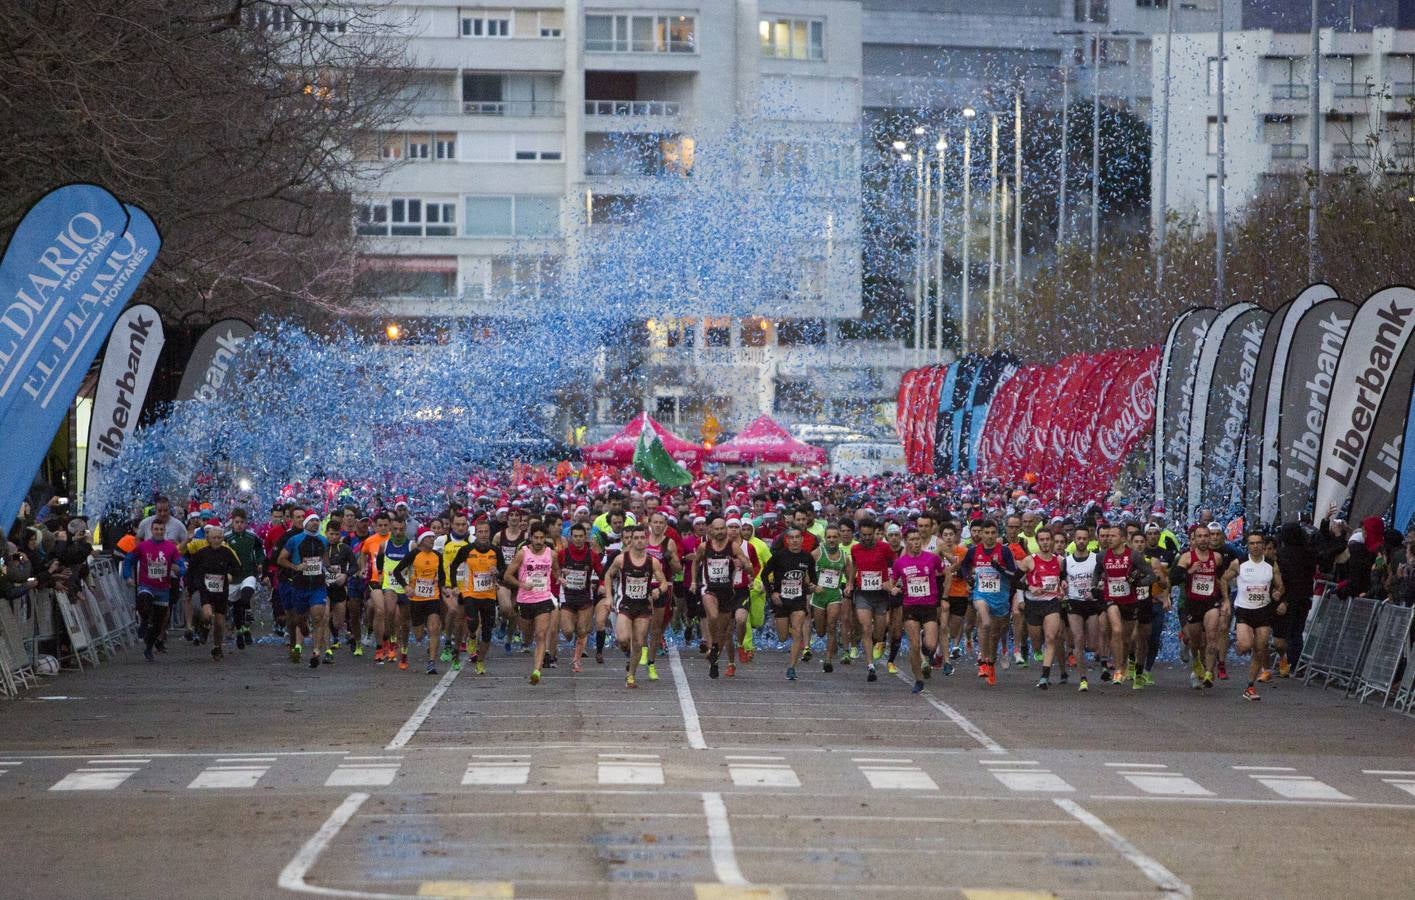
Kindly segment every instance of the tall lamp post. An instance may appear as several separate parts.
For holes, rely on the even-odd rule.
[[[960,234],[962,264],[961,297],[960,347],[963,355],[968,354],[970,333],[969,320],[970,257],[969,240],[969,233],[971,222],[971,134],[972,122],[976,115],[976,110],[971,107],[965,107],[962,112],[964,120],[963,177],[963,195]]]
[[[936,187],[937,197],[935,205],[936,232],[933,242],[933,273],[935,290],[934,310],[935,314],[934,335],[935,360],[941,364],[943,352],[943,337],[944,307],[942,291],[943,229],[943,220],[945,177],[945,169],[947,142],[945,138],[939,137],[935,144],[937,173]]]

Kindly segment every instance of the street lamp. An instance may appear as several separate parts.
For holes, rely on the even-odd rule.
[[[986,319],[987,327],[987,352],[991,353],[993,349],[995,331],[994,324],[995,296],[997,277],[997,247],[998,159],[998,114],[991,113],[989,208],[989,263]]]
[[[960,233],[962,264],[960,319],[960,348],[964,356],[969,352],[969,302],[970,268],[969,233],[971,222],[971,124],[976,115],[976,110],[971,107],[967,107],[962,110],[964,122],[963,177],[963,200],[960,224]]]
[[[935,143],[937,158],[936,163],[938,172],[937,183],[936,224],[937,232],[934,242],[935,323],[934,328],[934,343],[937,362],[942,362],[943,342],[943,325],[944,319],[942,289],[943,283],[942,278],[943,208],[945,167],[947,140],[941,137]]]

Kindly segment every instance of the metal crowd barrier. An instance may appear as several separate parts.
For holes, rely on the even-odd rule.
[[[1412,626],[1415,622],[1415,608],[1364,597],[1341,599],[1327,588],[1314,605],[1297,671],[1308,684],[1319,677],[1324,687],[1343,687],[1347,697],[1354,696],[1361,702],[1379,694],[1383,707],[1393,702],[1394,708],[1407,714],[1415,713],[1415,653],[1411,647]]]

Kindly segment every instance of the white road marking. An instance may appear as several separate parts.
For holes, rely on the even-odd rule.
[[[1236,771],[1250,771],[1257,772],[1261,771],[1272,772],[1296,772],[1295,767],[1275,766],[1249,766],[1235,765],[1231,768]]]
[[[1105,766],[1111,768],[1142,769],[1165,769],[1169,767],[1165,764],[1151,763],[1112,762],[1111,762],[1105,762]]]
[[[1389,778],[1383,779],[1383,781],[1415,797],[1415,781]]]
[[[1178,773],[1152,773],[1122,773],[1125,778],[1136,787],[1149,794],[1184,796],[1213,796],[1213,793],[1188,777]]]
[[[704,792],[702,798],[708,833],[711,857],[715,875],[721,884],[745,888],[749,883],[738,865],[725,804],[720,793]]]
[[[662,785],[664,781],[663,768],[658,756],[650,754],[600,754],[598,765],[598,783],[603,784],[653,784]]]
[[[782,756],[768,756],[746,755],[739,755],[727,754],[724,758],[728,760],[747,761],[780,761],[786,758]]]
[[[1281,796],[1290,799],[1315,800],[1352,800],[1350,796],[1327,784],[1309,776],[1294,776],[1284,777],[1253,775],[1253,778]]]
[[[1036,766],[1040,764],[1034,760],[984,760],[978,761],[981,765],[993,767],[1022,766]]]
[[[384,749],[390,751],[402,748],[410,741],[429,716],[437,703],[462,670],[450,669],[441,678],[394,737]]]
[[[398,773],[401,763],[394,761],[379,763],[342,763],[330,774],[323,784],[327,787],[389,786]]]
[[[796,788],[802,786],[798,776],[789,765],[756,763],[754,764],[730,763],[728,769],[734,785],[741,787],[775,787]]]
[[[938,786],[930,776],[922,770],[914,766],[896,767],[885,767],[861,765],[859,769],[869,782],[871,787],[878,790],[907,790],[938,791]]]
[[[1382,776],[1415,776],[1415,771],[1391,770],[1362,770],[1363,774],[1377,775]]]
[[[1053,802],[1061,809],[1087,826],[1144,873],[1147,878],[1158,887],[1166,897],[1192,898],[1192,888],[1157,861],[1143,853],[1107,824],[1072,800],[1057,797]]]
[[[1006,752],[1004,748],[985,733],[964,715],[953,707],[937,699],[927,687],[919,696],[936,709],[944,714],[957,726],[981,745],[989,752],[1000,754]],[[899,679],[907,683],[911,683],[911,678],[902,671],[898,673]]]
[[[235,789],[255,787],[261,777],[269,771],[269,765],[212,765],[199,774],[188,786],[189,789]]]
[[[137,768],[111,768],[109,769],[81,769],[67,775],[48,789],[52,791],[100,791],[113,790],[120,786],[133,774],[141,770]]]
[[[862,757],[852,757],[852,761],[858,763],[883,764],[912,764],[914,760],[907,758],[884,758]]]
[[[1075,789],[1063,779],[1049,771],[1043,770],[1000,770],[994,769],[990,771],[997,780],[1010,789],[1019,792],[1071,792]]]
[[[462,785],[506,786],[527,784],[529,778],[530,762],[526,756],[478,755],[467,767],[462,779]]]
[[[323,887],[306,883],[305,878],[319,857],[370,796],[365,793],[353,793],[342,802],[314,835],[301,848],[280,873],[277,884],[283,890],[326,896],[366,898],[370,900],[406,900],[406,895],[348,890]]]
[[[707,749],[707,744],[704,737],[696,707],[685,671],[682,665],[677,647],[669,647],[669,663],[679,703],[689,747],[698,750]]]

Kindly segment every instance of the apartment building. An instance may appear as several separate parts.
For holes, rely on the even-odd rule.
[[[1224,99],[1225,211],[1231,219],[1273,179],[1303,179],[1308,168],[1311,137],[1311,45],[1308,33],[1252,29],[1225,35]],[[1415,167],[1415,30],[1378,26],[1366,31],[1320,30],[1318,152],[1321,169],[1331,173],[1351,168],[1367,172],[1393,167],[1406,172]],[[1168,155],[1167,199],[1170,210],[1184,218],[1212,222],[1218,199],[1217,34],[1175,35],[1172,57],[1171,118]],[[1152,190],[1156,196],[1159,188],[1157,165]],[[1156,59],[1163,50],[1162,37],[1155,48]],[[1158,136],[1153,147],[1158,160]]]
[[[813,196],[782,198],[782,203],[819,210],[823,239],[786,255],[794,287],[764,300],[746,316],[705,296],[650,317],[630,347],[607,348],[598,371],[611,384],[626,367],[639,372],[645,406],[680,422],[712,410],[729,424],[775,408],[776,387],[793,360],[838,341],[840,323],[860,313],[858,132],[860,116],[860,8],[858,0],[633,0],[526,0],[477,6],[455,0],[413,0],[383,12],[406,33],[416,74],[409,119],[368,146],[369,159],[393,163],[358,197],[356,230],[364,239],[363,271],[371,314],[409,334],[440,320],[477,321],[539,315],[548,303],[585,303],[569,289],[601,253],[614,254],[625,212],[647,197],[684,203],[717,189],[743,189],[768,198],[786,182]],[[878,390],[881,401],[894,390],[885,375]],[[769,342],[774,358],[763,367],[761,350]]]

